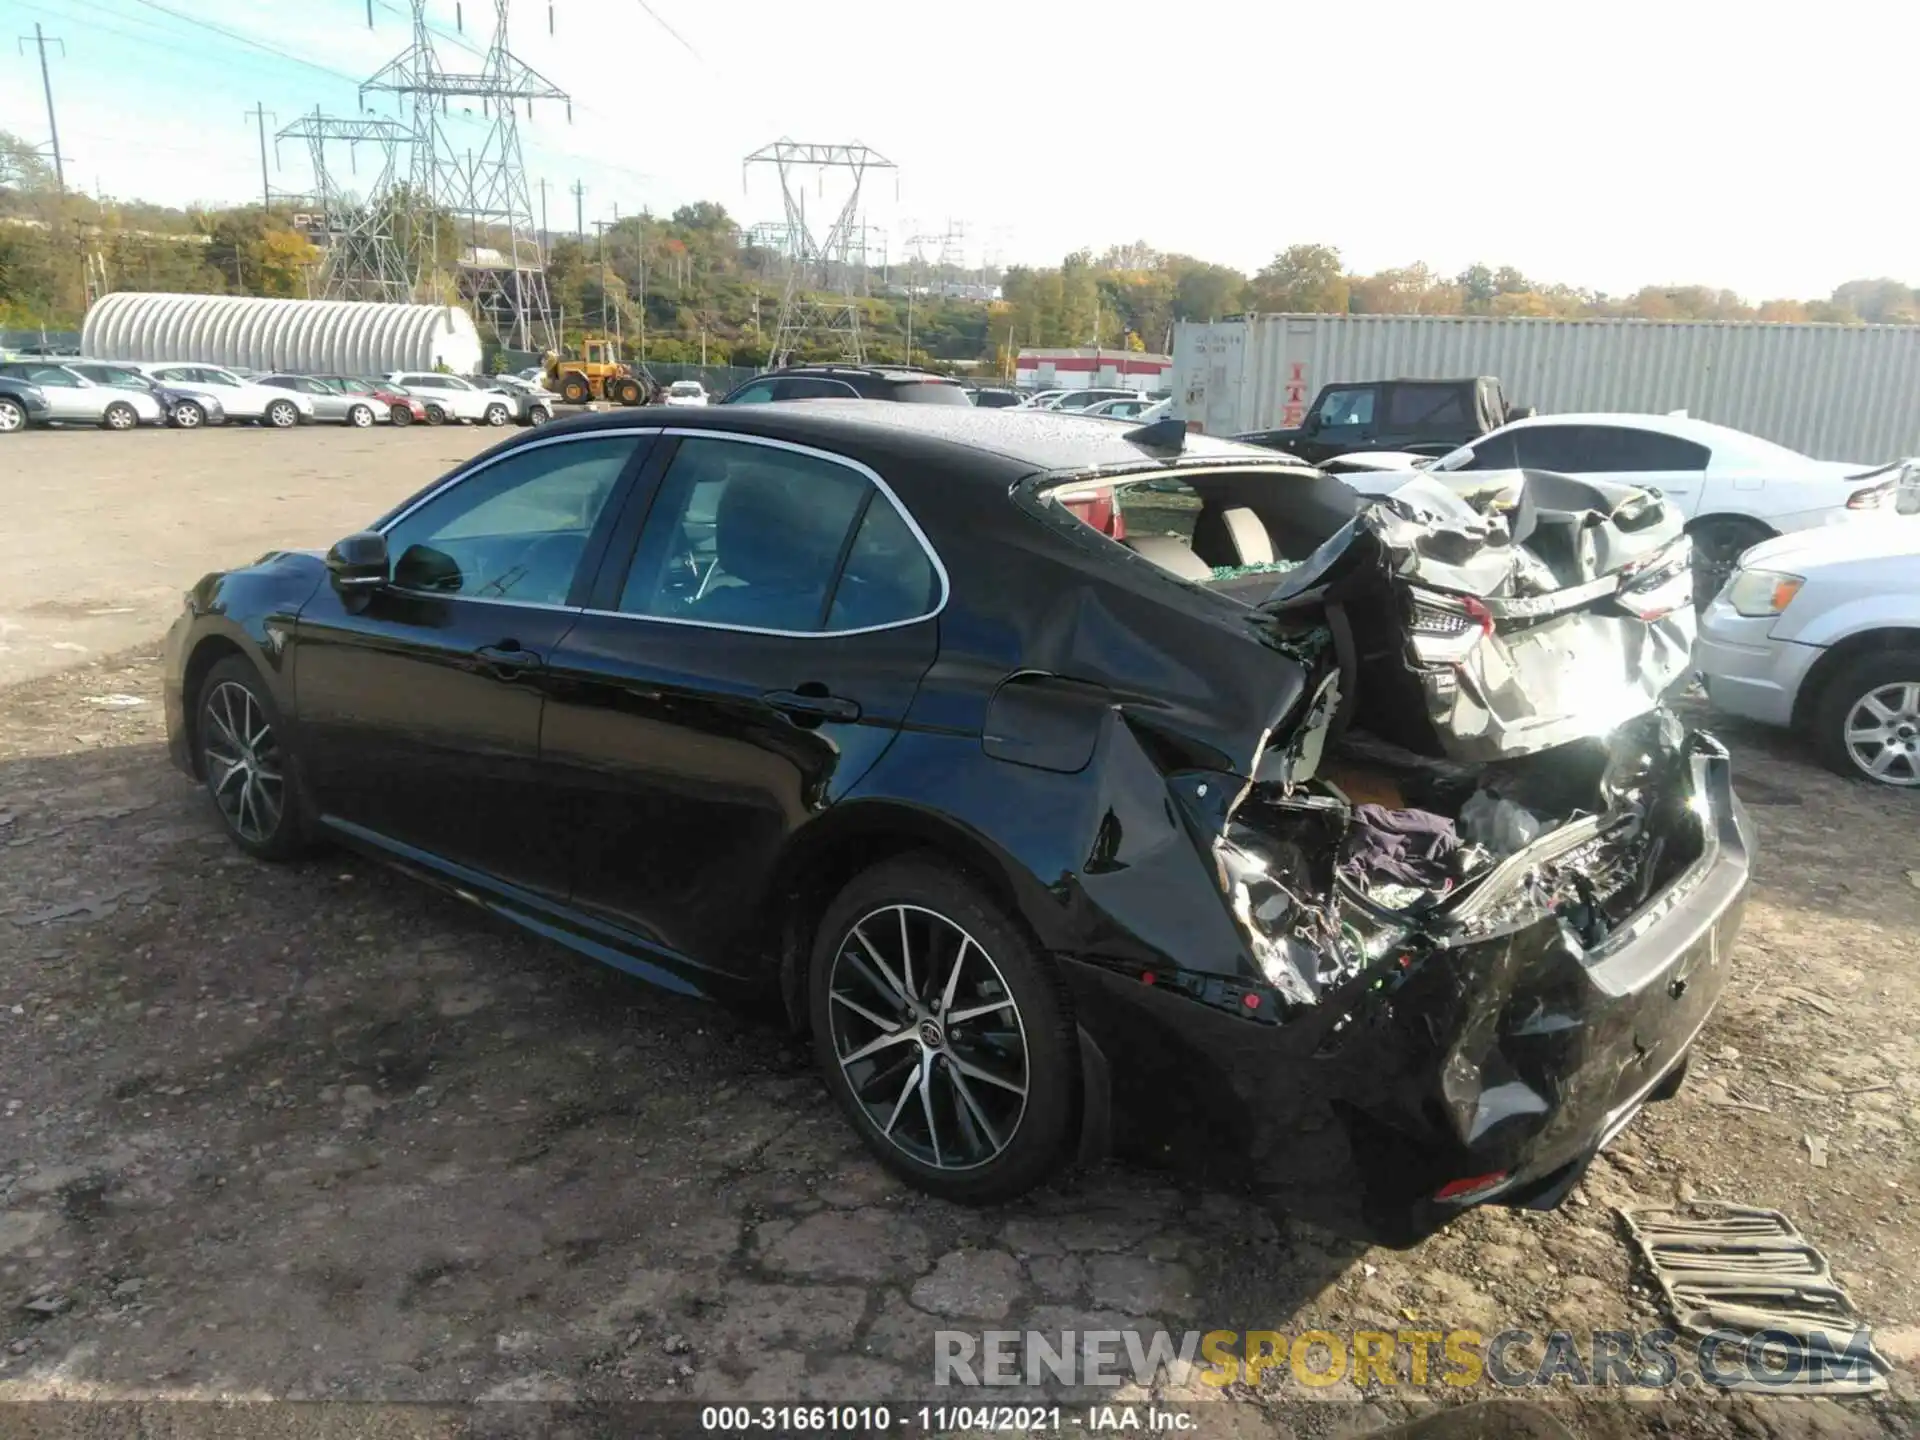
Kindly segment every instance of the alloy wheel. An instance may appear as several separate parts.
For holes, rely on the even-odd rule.
[[[104,417],[107,428],[118,431],[125,431],[134,427],[138,422],[137,416],[132,407],[119,403],[107,407]]]
[[[919,906],[894,904],[871,911],[851,926],[836,951],[827,983],[833,1046],[844,1080],[868,1119],[889,1144],[922,1165],[948,1171],[974,1169],[997,1158],[1011,1143],[1025,1113],[1029,1082],[1027,1037],[1022,1016],[1004,977],[990,955],[966,931],[945,916]]]
[[[298,412],[294,406],[287,402],[277,402],[269,406],[267,416],[269,423],[276,428],[292,428],[298,421]]]
[[[172,417],[174,425],[178,428],[188,429],[200,427],[204,417],[200,407],[190,402],[182,402],[175,407]]]
[[[1880,685],[1861,696],[1847,712],[1844,736],[1848,754],[1861,773],[1880,783],[1902,787],[1920,786],[1920,681],[1903,681]]]
[[[24,409],[12,400],[0,399],[0,433],[10,433],[24,429],[26,421]]]
[[[369,428],[375,423],[372,410],[364,405],[356,405],[350,409],[348,417],[349,423],[353,428]]]
[[[279,828],[284,807],[284,778],[279,744],[263,707],[247,686],[225,680],[209,693],[202,713],[202,747],[207,784],[226,822],[241,839],[257,844],[267,844]]]

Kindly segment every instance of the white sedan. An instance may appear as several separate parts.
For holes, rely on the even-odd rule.
[[[1876,469],[1858,464],[1815,460],[1762,438],[1687,416],[1611,413],[1538,416],[1512,422],[1428,464],[1434,470],[1480,471],[1534,469],[1643,485],[1662,491],[1686,517],[1694,546],[1697,596],[1702,604],[1719,591],[1743,551],[1775,536],[1841,523],[1920,512],[1920,465],[1902,462]],[[1391,475],[1415,458],[1395,454],[1376,457],[1388,467],[1376,475],[1353,475],[1377,458],[1358,453],[1330,466],[1357,488],[1374,494],[1395,487]]]
[[[1819,759],[1838,772],[1904,788],[1920,788],[1920,523],[1904,522],[1803,531],[1768,541],[1744,553],[1729,583],[1701,615],[1693,662],[1714,708],[1761,723],[1799,729],[1808,736]]]
[[[448,419],[484,423],[490,426],[503,426],[513,419],[517,408],[511,396],[498,389],[480,387],[462,377],[435,372],[393,372],[386,379],[422,401],[426,408],[429,424],[439,424]]]
[[[709,404],[709,397],[702,384],[696,380],[682,380],[674,382],[668,386],[663,399],[664,405],[681,407],[696,406],[705,406]]]
[[[287,429],[314,420],[315,408],[311,396],[250,382],[222,367],[190,363],[141,363],[134,367],[160,384],[215,394],[230,420],[253,420],[276,428]]]

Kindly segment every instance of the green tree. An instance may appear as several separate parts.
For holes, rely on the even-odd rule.
[[[1320,244],[1296,244],[1282,251],[1254,277],[1251,287],[1255,309],[1268,312],[1339,313],[1347,311],[1350,291],[1338,249]]]

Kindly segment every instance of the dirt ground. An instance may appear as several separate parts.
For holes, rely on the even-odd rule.
[[[1653,1329],[1667,1321],[1627,1250],[1613,1207],[1702,1196],[1782,1209],[1827,1256],[1897,1367],[1888,1399],[1800,1402],[1682,1390],[1664,1398],[1555,1388],[1543,1398],[1579,1435],[1911,1435],[1920,1386],[1920,797],[1877,792],[1816,770],[1788,740],[1723,724],[1763,845],[1731,983],[1679,1098],[1646,1111],[1557,1213],[1476,1212],[1413,1251],[1372,1250],[1167,1175],[1109,1164],[1004,1210],[962,1211],[908,1193],[870,1162],[826,1100],[799,1044],[768,1024],[660,994],[344,854],[278,868],[242,858],[162,751],[157,637],[187,583],[213,564],[337,538],[495,436],[422,431],[31,436],[0,445],[12,499],[0,572],[0,821],[0,1400],[103,1399],[930,1401],[937,1329]],[[1208,1434],[1348,1436],[1495,1389],[1290,1384],[1218,1392],[1166,1375],[1153,1397],[1200,1413]]]

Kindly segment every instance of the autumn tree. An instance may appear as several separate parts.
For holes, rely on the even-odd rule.
[[[1348,308],[1350,288],[1338,249],[1320,244],[1296,244],[1282,251],[1255,275],[1251,285],[1254,308],[1269,312],[1344,313]]]

